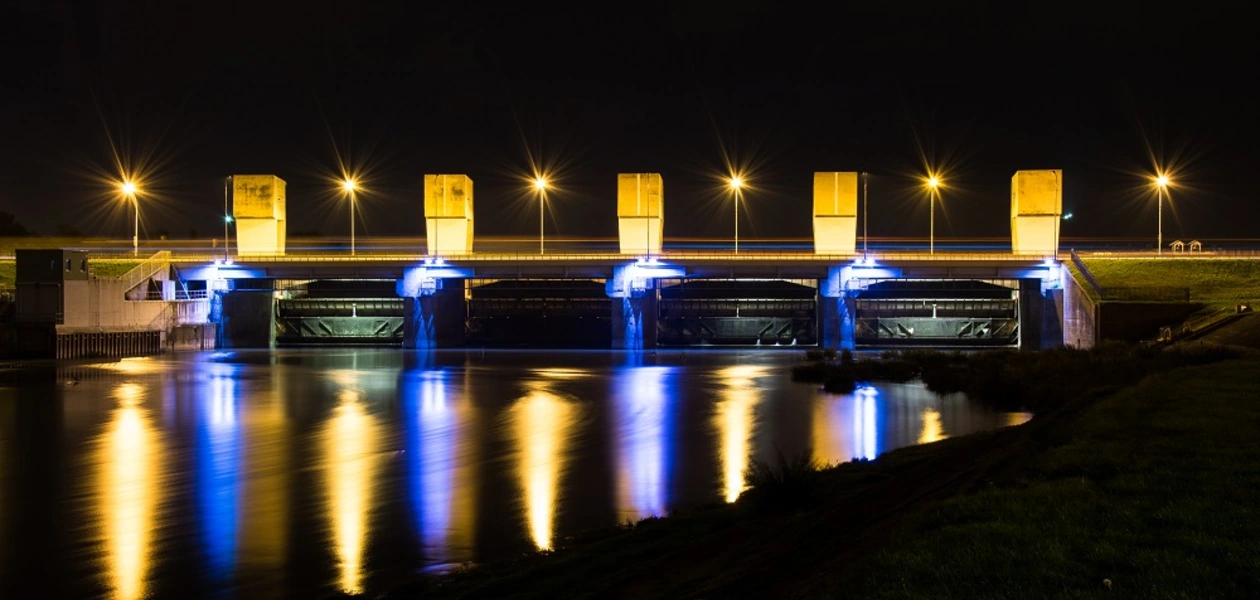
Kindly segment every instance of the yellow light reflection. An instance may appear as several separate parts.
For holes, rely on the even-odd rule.
[[[728,502],[734,502],[747,487],[745,473],[749,464],[751,452],[751,441],[754,425],[754,409],[761,399],[755,379],[768,374],[765,367],[746,365],[737,365],[718,370],[717,375],[721,388],[719,392],[721,398],[716,405],[716,425],[720,438],[719,452],[722,465],[724,499]]]
[[[265,394],[254,395],[254,401],[242,404],[243,433],[246,439],[246,448],[255,450],[246,452],[241,511],[241,534],[242,538],[240,562],[265,572],[279,568],[285,562],[287,553],[287,530],[290,482],[288,422],[280,390],[271,390]]]
[[[940,412],[935,408],[929,407],[923,409],[922,416],[923,428],[918,440],[919,444],[929,443],[944,439],[948,436],[943,433],[943,429]]]
[[[150,566],[151,538],[157,522],[156,483],[159,477],[161,445],[147,412],[140,406],[145,390],[135,383],[125,383],[115,387],[113,395],[119,404],[99,441],[97,461],[101,468],[97,492],[103,512],[102,522],[109,582],[114,597],[123,600],[144,597],[146,590],[146,579]]]
[[[1011,412],[1003,414],[1003,426],[1014,426],[1021,425],[1029,421],[1034,417],[1033,413],[1027,412]]]
[[[812,445],[814,456],[818,461],[828,465],[847,462],[853,459],[853,454],[850,450],[853,442],[846,437],[846,429],[849,424],[845,409],[855,401],[852,395],[840,397],[821,394],[815,398],[812,422]]]
[[[339,562],[341,590],[350,594],[362,593],[363,566],[362,562],[371,505],[372,482],[375,470],[374,442],[376,438],[374,419],[366,410],[357,391],[346,390],[339,393],[339,404],[334,410],[325,433],[328,472],[327,476],[334,548]]]
[[[551,550],[553,546],[554,523],[559,483],[565,460],[564,452],[574,416],[575,409],[561,397],[546,390],[537,389],[519,401],[512,409],[519,454],[519,474],[524,494],[524,506],[531,538],[538,550]]]
[[[164,369],[157,361],[149,357],[139,357],[135,358],[124,358],[112,363],[101,363],[90,366],[100,369],[130,374],[148,374],[160,372]]]

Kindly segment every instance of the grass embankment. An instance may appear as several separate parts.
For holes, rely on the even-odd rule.
[[[1085,370],[1061,381],[1062,401],[1022,426],[903,449],[869,462],[850,463],[820,472],[795,473],[795,486],[771,480],[745,494],[737,503],[588,535],[551,554],[531,555],[417,583],[388,597],[584,597],[588,598],[847,597],[909,598],[1088,597],[1121,594],[1130,597],[1247,597],[1260,583],[1260,445],[1253,441],[1260,424],[1260,360],[1252,358],[1169,370],[1119,392],[1086,391],[1101,370],[1115,367],[1111,361],[1084,362]],[[1135,352],[1129,358],[1138,364],[1150,358]]]
[[[89,268],[95,276],[104,278],[117,277],[126,273],[140,263],[131,259],[116,260],[112,259],[90,259]],[[0,288],[11,288],[15,286],[16,274],[16,266],[13,260],[0,261]]]
[[[1253,597],[1260,585],[1260,450],[1255,438],[1260,428],[1260,384],[1255,377],[1260,362],[1234,361],[1156,375],[1085,410],[1068,428],[1065,445],[1039,450],[1019,473],[987,489],[949,500],[918,516],[885,550],[846,578],[833,578],[831,589],[873,598],[1121,597],[1140,598]]]
[[[1253,304],[1260,303],[1260,260],[1236,259],[1129,259],[1087,258],[1082,260],[1102,287],[1184,287],[1190,289],[1190,301],[1207,305],[1214,308],[1229,307],[1239,303]],[[1075,272],[1074,264],[1069,266]]]

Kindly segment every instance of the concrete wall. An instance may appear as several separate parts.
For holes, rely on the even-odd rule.
[[[221,313],[218,325],[222,347],[230,349],[275,348],[275,302],[274,293],[270,291],[234,291],[221,294]]]
[[[1062,295],[1063,333],[1063,345],[1084,349],[1095,347],[1098,340],[1100,313],[1098,305],[1089,295],[1086,288],[1071,275],[1067,274],[1064,278],[1064,287]]]
[[[78,328],[104,328],[156,330],[166,331],[173,325],[174,315],[171,303],[163,301],[131,301],[126,299],[127,290],[124,282],[97,279],[84,281],[66,281],[64,291],[65,312],[63,325],[59,326],[59,331],[68,331]]]
[[[216,348],[216,326],[212,324],[202,324],[200,325],[181,325],[174,327],[166,337],[166,346],[167,350],[182,351],[209,350]]]
[[[419,349],[459,347],[465,344],[465,322],[467,318],[467,307],[463,280],[442,280],[441,286],[428,295],[404,298],[404,335],[403,344],[405,348]]]
[[[1131,302],[1105,302],[1100,307],[1100,316],[1099,339],[1118,340],[1132,342],[1157,339],[1160,327],[1167,326],[1174,327],[1181,323],[1190,315],[1204,307],[1196,303],[1153,303]]]
[[[654,287],[637,297],[610,298],[612,346],[615,349],[632,350],[655,349],[657,344],[658,292]]]

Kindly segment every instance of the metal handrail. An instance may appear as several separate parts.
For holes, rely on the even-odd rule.
[[[127,272],[114,279],[124,282],[128,291],[145,282],[163,269],[168,269],[171,262],[172,252],[167,250],[163,250],[156,253],[144,260]]]

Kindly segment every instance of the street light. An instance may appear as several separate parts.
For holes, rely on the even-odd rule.
[[[139,191],[135,182],[130,180],[124,180],[120,185],[120,190],[124,197],[130,199],[133,204],[135,211],[134,229],[133,238],[133,256],[138,256],[138,233],[139,213],[138,200],[137,196]]]
[[[1157,254],[1162,254],[1162,209],[1163,199],[1167,188],[1171,182],[1169,178],[1166,174],[1160,173],[1153,178],[1153,182],[1157,190],[1158,202],[1158,224],[1157,247]]]
[[[731,176],[728,182],[734,193],[734,253],[738,255],[738,234],[739,208],[741,192],[744,183],[741,177],[737,176]]]
[[[225,263],[230,262],[230,239],[229,226],[234,219],[229,210],[229,185],[232,180],[232,176],[227,176],[224,181],[224,213],[225,249],[225,255],[224,259]]]
[[[930,254],[934,254],[934,221],[935,203],[942,183],[938,176],[930,173],[924,182],[929,191],[930,205],[930,236],[929,240]]]
[[[539,176],[534,179],[533,184],[534,188],[538,191],[539,195],[540,233],[540,255],[545,254],[544,242],[545,244],[544,214],[546,199],[546,191],[548,188],[548,183],[545,177]]]
[[[350,251],[352,256],[355,255],[355,226],[354,222],[355,204],[355,192],[357,188],[356,182],[352,179],[347,178],[342,183],[343,190],[348,194],[350,207]]]

